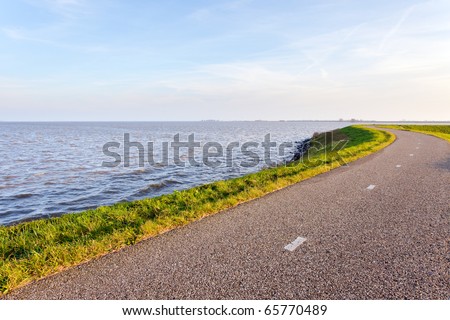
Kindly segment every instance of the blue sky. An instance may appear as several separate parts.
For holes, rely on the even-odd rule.
[[[450,1],[364,1],[344,0],[338,1],[248,0],[208,1],[20,0],[0,0],[0,120],[11,121],[80,120],[191,120],[211,119],[230,120],[326,119],[355,118],[382,120],[450,120]]]

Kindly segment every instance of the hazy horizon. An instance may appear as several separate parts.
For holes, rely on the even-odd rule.
[[[128,122],[146,123],[149,122],[347,122],[370,123],[372,122],[377,123],[432,123],[437,124],[441,123],[446,124],[450,123],[450,120],[419,120],[415,121],[409,120],[384,120],[346,119],[339,120],[332,119],[328,120],[316,119],[307,119],[303,120],[297,119],[282,119],[260,120],[261,119],[245,120],[234,119],[228,120],[204,119],[200,119],[198,120],[0,120],[0,123],[68,123],[72,123],[89,122],[96,123],[109,122],[113,123]]]
[[[334,1],[263,1],[241,0],[159,2],[153,1],[21,0],[2,2],[0,18],[0,121],[198,121],[210,119],[222,121],[268,121],[314,119],[325,121],[356,118],[366,121],[431,121],[444,122],[450,120],[450,21],[448,17],[450,2],[442,0],[418,1],[379,1],[370,3],[353,0],[338,3]]]

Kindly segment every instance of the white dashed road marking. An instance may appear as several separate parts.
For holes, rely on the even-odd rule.
[[[410,154],[411,158],[414,154]]]
[[[402,166],[400,165],[396,165],[397,168],[400,168]]]
[[[366,188],[369,190],[373,190],[375,187],[375,185],[370,185]]]
[[[292,242],[284,247],[284,249],[292,252],[293,251],[304,242],[306,241],[306,238],[300,237],[299,237]]]

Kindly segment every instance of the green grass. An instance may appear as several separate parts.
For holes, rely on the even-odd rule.
[[[329,133],[316,135],[313,140],[310,156],[300,161],[288,165],[267,169],[238,178],[216,182],[158,197],[108,206],[73,214],[67,214],[60,217],[27,222],[12,226],[0,227],[0,292],[5,293],[29,282],[46,276],[156,235],[261,196],[316,175],[320,174],[384,148],[395,140],[395,136],[384,131],[356,126],[351,126]],[[339,141],[344,138],[350,140],[341,151]]]
[[[441,138],[450,142],[450,125],[383,125],[378,127],[386,128],[417,132],[432,135]]]

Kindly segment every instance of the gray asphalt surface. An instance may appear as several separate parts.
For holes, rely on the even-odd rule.
[[[7,299],[450,299],[450,250],[450,144],[437,138],[417,133],[394,131],[399,140],[380,152],[340,168],[202,220],[23,287],[6,296]],[[294,250],[289,251],[283,248],[298,237],[307,239]],[[376,185],[373,190],[366,189],[370,185]]]

